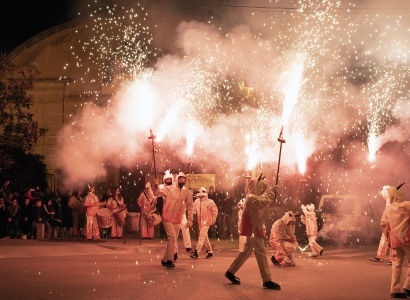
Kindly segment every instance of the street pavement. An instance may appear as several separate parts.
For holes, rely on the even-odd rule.
[[[166,244],[165,239],[141,240],[128,233],[125,239],[109,239],[98,242],[20,240],[13,239],[0,240],[0,299],[196,299],[361,299],[390,299],[389,293],[391,269],[386,263],[376,263],[368,260],[376,254],[377,245],[357,246],[326,246],[323,256],[319,258],[309,258],[309,249],[303,253],[297,254],[297,265],[293,267],[273,266],[269,260],[273,280],[281,285],[282,289],[278,291],[263,289],[256,258],[252,255],[236,274],[241,280],[241,285],[233,285],[223,276],[238,251],[238,239],[223,240],[211,239],[215,256],[210,259],[205,259],[205,251],[201,252],[198,260],[191,259],[179,240],[179,258],[174,269],[163,268],[160,263]],[[268,258],[271,251],[267,246]]]

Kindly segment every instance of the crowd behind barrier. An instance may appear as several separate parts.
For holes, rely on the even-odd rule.
[[[7,239],[11,238],[20,239],[57,240],[83,241],[90,240],[87,236],[87,208],[84,204],[89,191],[84,188],[80,187],[75,190],[62,192],[58,189],[52,190],[48,187],[42,190],[37,185],[20,192],[10,190],[10,181],[6,180],[0,188],[0,238]],[[99,230],[99,239],[122,238],[122,227],[126,233],[134,233],[139,232],[141,224],[140,219],[140,211],[127,211],[126,206],[126,201],[113,197],[113,194],[109,188],[99,199],[98,207],[95,215],[98,226],[92,227],[93,231]],[[237,232],[233,228],[236,220],[232,220],[232,213],[233,199],[222,193],[215,193],[211,186],[209,193],[217,205],[220,212],[216,224],[211,226],[207,235],[211,238],[230,238]],[[167,238],[160,223],[154,227],[154,233],[141,238]],[[198,239],[199,234],[195,220],[195,226],[189,230],[192,237]],[[121,214],[115,215],[121,207],[125,207]],[[118,186],[113,191],[120,195]],[[91,231],[91,237],[98,236]],[[115,235],[113,235],[113,227],[115,223]]]

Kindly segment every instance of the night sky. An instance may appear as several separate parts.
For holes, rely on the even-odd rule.
[[[76,16],[71,9],[78,0],[3,0],[1,5],[0,14],[0,53],[9,53],[15,48],[30,38],[41,32],[50,28],[68,21]]]

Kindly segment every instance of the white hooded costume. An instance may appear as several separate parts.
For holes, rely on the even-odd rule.
[[[177,183],[174,185],[161,185],[158,190],[154,191],[154,195],[157,197],[163,197],[162,221],[167,235],[167,246],[162,263],[165,267],[164,263],[165,261],[167,267],[173,267],[172,261],[174,261],[177,237],[178,236],[181,223],[186,210],[188,222],[187,227],[191,227],[193,219],[193,207],[192,196],[189,190],[184,187],[180,188],[178,185],[178,181],[180,177],[186,178],[185,173],[180,172],[177,177]]]
[[[384,186],[380,194],[385,198],[389,198],[391,205],[387,206],[382,216],[381,223],[382,232],[386,235],[393,251],[392,262],[391,295],[396,294],[403,294],[401,290],[401,281],[402,267],[405,258],[408,265],[410,265],[410,201],[404,201],[404,192],[399,190],[401,185],[397,188],[390,186]],[[410,268],[408,268],[405,280],[403,286],[407,295],[410,295]]]
[[[208,231],[210,226],[215,224],[218,213],[218,209],[216,205],[213,200],[209,199],[207,191],[205,187],[201,187],[198,192],[196,196],[197,198],[194,203],[194,213],[196,213],[199,230],[198,243],[197,242],[195,253],[190,258],[198,258],[198,254],[202,249],[203,245],[208,251],[208,253],[213,253],[211,245],[209,241],[208,235]],[[208,258],[214,256],[208,254]]]
[[[294,251],[300,251],[300,247],[297,241],[295,234],[295,220],[296,220],[294,212],[289,211],[284,214],[282,218],[274,222],[272,226],[269,240],[270,244],[273,249],[273,256],[272,261],[275,265],[275,259],[277,263],[283,265],[296,266],[295,260]]]
[[[304,214],[301,218],[302,223],[306,225],[306,233],[308,237],[309,245],[311,249],[312,253],[311,257],[315,257],[319,255],[321,256],[323,252],[323,248],[316,242],[318,229],[317,221],[314,203],[313,205],[312,203],[305,206],[301,204],[301,208]]]

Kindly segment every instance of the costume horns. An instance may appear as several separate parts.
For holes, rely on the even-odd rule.
[[[403,187],[404,183],[402,183],[395,188],[398,190],[401,188],[402,185]]]

